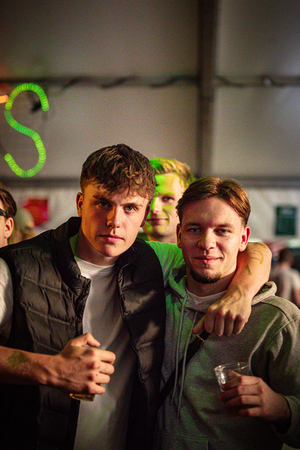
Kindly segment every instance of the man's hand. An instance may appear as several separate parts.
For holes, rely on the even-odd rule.
[[[281,395],[275,392],[260,378],[252,376],[241,376],[232,372],[236,376],[222,386],[224,390],[219,399],[225,404],[227,413],[232,416],[251,417],[258,417],[276,424],[282,433],[286,432],[290,423],[290,410],[286,399]]]
[[[113,364],[115,360],[115,355],[111,352],[95,348],[101,345],[91,334],[87,333],[69,341],[62,351],[57,355],[53,356],[52,363],[49,368],[50,376],[50,384],[59,389],[65,392],[71,393],[92,394],[102,394],[106,391],[102,384],[107,384],[110,380],[110,376],[114,371]]]
[[[198,334],[205,328],[208,333],[214,332],[218,336],[236,334],[241,332],[248,320],[251,312],[251,301],[263,284],[267,282],[269,278],[272,256],[270,249],[265,244],[259,243],[249,243],[244,251],[238,253],[237,264],[237,269],[226,293],[220,300],[211,305],[204,317],[194,328],[193,333]]]
[[[211,305],[204,316],[193,329],[193,334],[199,334],[204,328],[208,332],[220,336],[224,335],[229,336],[232,334],[239,334],[247,322],[251,312],[251,298],[242,300],[242,295],[237,285],[233,287],[229,289],[223,297]]]

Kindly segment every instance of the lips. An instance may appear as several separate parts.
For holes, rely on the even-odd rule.
[[[213,263],[218,260],[219,260],[219,257],[215,257],[209,256],[211,257],[205,256],[202,256],[198,257],[194,257],[194,259],[195,259],[203,263],[203,264],[207,264],[208,265]]]
[[[108,242],[115,243],[121,240],[122,240],[124,239],[120,237],[115,235],[101,235],[101,238]]]
[[[147,222],[151,223],[152,225],[157,224],[163,223],[163,222],[167,220],[164,218],[150,218],[152,219],[148,219]]]

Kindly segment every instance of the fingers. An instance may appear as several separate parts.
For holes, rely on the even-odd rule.
[[[193,334],[199,334],[204,328],[209,333],[213,333],[218,336],[230,336],[233,334],[239,334],[242,330],[246,322],[242,317],[233,315],[233,314],[225,310],[225,308],[215,309],[208,308],[207,312],[195,326],[192,331]]]
[[[98,359],[92,363],[89,367],[92,370],[94,370],[100,373],[108,375],[112,375],[114,373],[114,369],[113,362],[115,361],[109,362],[111,361],[105,362],[105,359],[102,359],[100,355],[99,355]],[[115,356],[113,353],[103,351],[106,353],[111,353],[115,360]]]
[[[202,319],[203,323],[202,321],[204,327],[207,332],[216,334],[218,336],[222,336],[227,324],[227,330],[231,333],[233,329],[233,325],[229,320],[225,320],[227,319],[223,311],[218,309],[214,309],[210,307],[205,315]]]
[[[72,345],[81,346],[90,345],[88,346],[95,347],[99,347],[100,345],[100,344],[90,333],[86,333],[84,334],[72,339]]]
[[[70,341],[65,348],[67,350],[62,352],[71,358],[76,357],[92,367],[99,368],[101,363],[107,363],[111,366],[115,360],[115,354],[111,352],[106,350],[97,349],[94,347],[99,347],[100,343],[89,333],[85,333],[85,334],[75,338]]]
[[[109,363],[105,365],[110,368],[114,366],[111,365],[115,362],[115,358],[116,358],[114,353],[110,351],[97,349],[98,350],[93,350],[97,353],[94,354],[98,356],[96,357],[103,363]],[[90,350],[92,350],[91,348]]]
[[[242,416],[246,417],[259,415],[261,410],[260,406],[261,402],[260,394],[256,377],[248,376],[241,376],[232,372],[237,376],[230,380],[223,386],[224,392],[220,395],[220,400],[224,402],[227,414],[231,416]]]
[[[230,375],[231,379],[225,383],[222,387],[223,391],[221,395],[221,400],[225,401],[238,395],[243,395],[247,393],[251,393],[257,392],[258,388],[257,389],[260,379],[251,375],[241,375],[233,371],[232,371]]]
[[[246,323],[245,319],[240,318],[242,317],[237,317],[234,322],[234,326],[232,332],[232,333],[236,335],[240,333],[243,329]],[[229,333],[228,336],[230,335]]]
[[[224,390],[219,398],[225,405],[228,415],[232,416],[255,417],[259,417],[277,424],[282,427],[288,428],[290,421],[290,410],[287,401],[284,396],[273,391],[261,378],[252,376],[240,375],[233,372],[236,376],[230,380],[223,386]]]
[[[110,381],[110,376],[114,371],[113,369],[112,371],[101,368],[102,369],[98,371],[94,371],[94,372],[90,374],[89,379],[92,382],[98,385],[108,384]]]
[[[102,385],[109,384],[111,375],[114,373],[114,368],[115,354],[109,351],[97,348],[100,344],[91,334],[88,333],[73,339],[69,342],[59,354],[54,356],[54,384],[62,390],[69,392],[84,394],[102,394],[105,390]]]
[[[224,296],[209,307],[205,315],[193,329],[193,333],[196,334],[200,333],[204,328],[209,333],[213,333],[218,336],[229,336],[233,334],[238,334],[241,332],[248,320],[251,312],[251,302],[241,297],[239,290],[237,295],[235,290],[228,290]]]
[[[224,390],[219,399],[224,402],[227,413],[231,416],[256,417],[261,417],[268,418],[269,413],[266,408],[266,405],[271,406],[270,395],[271,390],[262,379],[252,376],[241,376],[234,373],[236,376],[224,385]]]
[[[204,330],[204,326],[205,316],[203,316],[200,321],[196,324],[192,331],[193,334],[199,334]],[[207,329],[206,330],[207,332]]]

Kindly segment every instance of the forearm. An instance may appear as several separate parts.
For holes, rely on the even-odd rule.
[[[27,384],[37,384],[50,386],[66,392],[103,394],[105,390],[102,384],[107,384],[110,380],[110,376],[114,371],[113,363],[115,359],[115,355],[109,351],[98,349],[100,344],[90,333],[86,333],[69,341],[59,354],[53,355],[38,354],[4,347],[0,347],[0,383]]]
[[[264,283],[268,282],[271,266],[272,254],[268,247],[264,244],[258,243],[248,243],[245,251],[238,254],[237,269],[228,289],[232,296],[236,296],[238,300],[241,297],[251,300],[257,293]]]
[[[4,347],[0,347],[0,383],[21,384],[29,384],[33,385],[40,384],[52,384],[49,369],[51,365],[51,361],[52,357],[48,355],[38,354]]]

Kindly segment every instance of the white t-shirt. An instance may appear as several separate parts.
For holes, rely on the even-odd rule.
[[[116,354],[116,360],[114,365],[115,371],[103,395],[96,395],[93,402],[81,402],[74,450],[100,449],[105,450],[121,450],[125,448],[126,434],[135,361],[134,352],[130,345],[128,332],[122,321],[120,307],[118,300],[114,266],[101,267],[76,258],[78,265],[83,276],[91,280],[91,286],[83,317],[83,332],[90,332],[101,344],[100,349],[112,351]],[[0,336],[2,344],[8,339],[11,322],[13,302],[13,292],[10,272],[5,262],[0,257]]]
[[[109,384],[105,386],[106,392],[102,395],[96,395],[93,402],[81,402],[74,450],[100,449],[113,450],[125,449],[126,436],[135,358],[129,342],[129,334],[122,321],[116,283],[114,266],[102,267],[92,264],[75,257],[82,275],[87,278],[91,279],[91,286],[83,317],[83,332],[90,332],[101,344],[100,349],[111,351],[116,354],[116,360],[114,365],[115,371]]]

